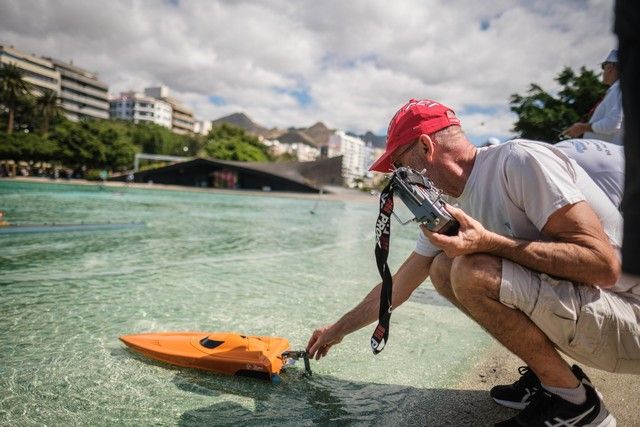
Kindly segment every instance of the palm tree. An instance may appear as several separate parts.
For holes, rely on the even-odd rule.
[[[51,119],[57,117],[61,114],[61,109],[58,102],[59,98],[55,91],[47,90],[43,92],[43,94],[36,99],[35,103],[36,109],[42,119],[41,130],[42,135],[46,136],[48,132]]]
[[[17,102],[19,98],[29,93],[32,84],[24,80],[24,74],[22,70],[14,64],[3,64],[0,68],[0,102],[6,106],[9,110],[7,129],[7,133],[9,134],[13,133],[14,117]]]

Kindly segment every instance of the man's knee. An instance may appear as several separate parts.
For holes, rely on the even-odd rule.
[[[434,287],[440,294],[447,295],[452,293],[451,288],[450,275],[452,263],[453,260],[447,256],[444,252],[442,252],[436,256],[433,261],[430,268],[429,275]]]
[[[457,299],[463,302],[466,300],[477,300],[478,297],[484,296],[489,297],[495,300],[499,300],[499,295],[501,280],[502,259],[488,254],[471,254],[455,257],[453,260],[450,273],[451,287]]]

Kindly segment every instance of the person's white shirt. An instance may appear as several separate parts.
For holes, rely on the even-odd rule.
[[[615,206],[619,208],[622,200],[624,185],[624,169],[625,165],[624,148],[623,146],[592,139],[568,139],[557,143],[553,146],[563,151],[569,157],[578,163],[587,173],[591,178],[603,191]]]
[[[618,145],[623,145],[623,130],[622,126],[623,120],[622,99],[621,91],[619,85],[619,80],[617,80],[608,89],[602,101],[598,104],[589,121],[593,132],[585,132],[582,138],[589,139],[598,139]]]
[[[497,146],[478,148],[474,165],[461,195],[457,198],[447,197],[447,202],[454,204],[481,223],[487,230],[506,236],[534,241],[544,239],[541,232],[551,215],[563,206],[583,201],[588,203],[599,218],[611,244],[619,251],[622,241],[622,217],[620,212],[582,168],[562,151],[553,145],[529,140],[512,140]],[[415,252],[422,256],[433,257],[441,251],[419,231]],[[640,298],[640,283],[621,278],[611,290],[615,292],[630,292]]]

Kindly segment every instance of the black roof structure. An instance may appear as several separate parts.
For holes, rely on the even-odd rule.
[[[146,183],[151,182],[160,184],[217,188],[262,190],[292,192],[318,193],[324,185],[338,186],[342,185],[342,156],[309,162],[291,162],[269,163],[228,161],[209,158],[199,158],[154,169],[136,172],[134,176],[134,182]],[[111,179],[117,181],[126,181],[126,174]]]

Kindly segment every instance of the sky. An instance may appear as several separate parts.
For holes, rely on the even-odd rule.
[[[412,97],[434,99],[454,109],[471,141],[478,144],[492,136],[503,140],[513,135],[511,130],[516,117],[509,109],[509,97],[515,93],[524,94],[533,82],[552,92],[558,89],[554,79],[564,67],[596,69],[618,41],[612,31],[614,0],[348,0],[108,0],[0,0],[0,43],[31,53],[58,58],[98,73],[113,94],[163,84],[170,88],[171,94],[193,109],[197,119],[210,120],[240,111],[266,127],[303,127],[321,121],[330,127],[358,133],[370,130],[383,136],[394,112]]]

